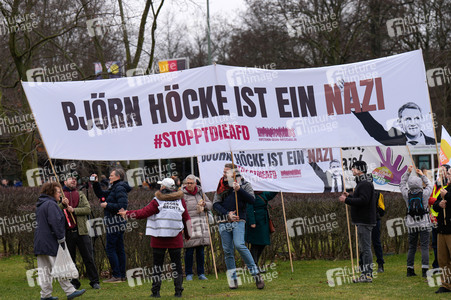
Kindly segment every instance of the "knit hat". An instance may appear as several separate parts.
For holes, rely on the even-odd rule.
[[[352,168],[354,168],[364,173],[367,173],[367,165],[365,161],[359,160],[361,161],[355,161],[352,166]]]

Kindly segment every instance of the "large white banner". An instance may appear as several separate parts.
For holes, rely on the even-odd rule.
[[[235,166],[240,172],[243,178],[250,182],[254,190],[269,191],[277,191],[307,193],[339,192],[343,191],[343,175],[340,159],[340,152],[339,148],[319,148],[315,149],[279,150],[244,151],[240,151],[233,154]],[[207,192],[216,190],[220,179],[223,175],[224,165],[231,162],[231,152],[223,152],[214,154],[198,156],[200,178],[202,183],[203,190]]]
[[[290,149],[379,145],[432,144],[434,139],[424,64],[421,51],[418,50],[385,58],[344,65],[309,69],[287,70],[275,70],[233,67],[216,65],[181,71],[154,75],[80,82],[40,82],[42,74],[34,74],[30,77],[37,81],[22,83],[50,157],[62,159],[101,160],[132,160],[183,157],[229,151],[271,149]]]
[[[356,186],[355,180],[351,170],[352,164],[359,159],[366,162],[368,166],[368,173],[372,174],[375,190],[385,191],[400,192],[399,185],[401,177],[412,163],[406,146],[377,146],[375,147],[351,147],[342,149],[343,158],[341,157],[340,148],[327,148],[284,150],[241,151],[233,153],[235,165],[245,179],[250,182],[254,190],[269,191],[279,191],[301,193],[343,192],[343,187],[350,190]],[[230,152],[223,152],[207,155],[198,156],[200,178],[203,190],[207,192],[216,191],[220,179],[223,175],[224,165],[232,162]]]

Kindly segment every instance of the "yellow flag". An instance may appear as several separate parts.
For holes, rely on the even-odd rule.
[[[450,161],[451,155],[451,138],[446,130],[442,125],[441,147],[440,145],[440,161],[441,165],[446,164]]]

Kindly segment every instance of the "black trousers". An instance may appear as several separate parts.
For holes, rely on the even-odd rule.
[[[263,251],[266,245],[261,245],[251,244],[250,252],[252,256],[257,267],[258,267],[258,263],[259,259],[260,258]]]
[[[172,278],[174,282],[175,292],[184,291],[182,286],[183,282],[183,273],[181,259],[181,248],[153,248],[153,267],[154,271],[152,275],[152,293],[160,292],[161,284],[161,276],[162,270],[166,270],[169,268],[164,268],[164,257],[167,249],[168,250],[170,258],[172,264],[175,264],[175,269],[176,275]],[[172,269],[171,273],[175,271]]]
[[[99,276],[95,264],[93,256],[93,250],[90,235],[79,235],[77,229],[73,230],[66,230],[66,243],[72,259],[75,264],[76,260],[76,248],[78,248],[84,264],[86,268],[88,278],[89,278],[91,286],[99,282]],[[74,279],[70,281],[75,285],[79,285],[80,283],[78,279]]]

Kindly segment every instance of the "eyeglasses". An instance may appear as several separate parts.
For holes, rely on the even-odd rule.
[[[196,183],[193,182],[186,182],[186,184],[191,184],[189,185],[194,184]]]

